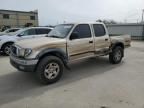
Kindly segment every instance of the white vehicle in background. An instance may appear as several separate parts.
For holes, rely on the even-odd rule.
[[[9,55],[10,53],[10,46],[17,41],[21,40],[34,38],[39,37],[43,37],[47,35],[52,29],[53,28],[47,27],[31,27],[27,28],[21,29],[15,32],[5,35],[0,36],[0,51],[2,51],[5,55]]]
[[[21,29],[22,28],[11,28],[9,29],[8,29],[2,32],[0,32],[0,36],[4,35],[15,32]]]

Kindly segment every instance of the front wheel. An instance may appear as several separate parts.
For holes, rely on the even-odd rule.
[[[109,55],[109,59],[110,63],[115,64],[116,64],[120,63],[123,57],[123,48],[122,48],[118,46],[116,47],[115,47]]]
[[[13,43],[8,43],[6,44],[2,47],[2,49],[3,53],[8,56],[9,54],[10,56],[10,48]]]
[[[64,69],[63,62],[58,57],[52,56],[46,56],[48,57],[44,57],[39,63],[36,70],[37,77],[39,81],[43,84],[50,84],[58,81],[61,77],[63,73],[63,67]]]

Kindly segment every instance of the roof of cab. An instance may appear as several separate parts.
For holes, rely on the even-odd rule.
[[[101,22],[72,22],[70,23],[65,23],[68,24],[105,24]]]

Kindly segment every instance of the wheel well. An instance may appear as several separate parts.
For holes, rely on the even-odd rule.
[[[123,50],[124,48],[124,44],[122,43],[118,43],[114,45],[113,48],[118,47],[116,46],[120,46]]]
[[[55,56],[61,59],[64,64],[65,67],[67,67],[67,59],[64,55],[59,52],[55,51],[51,52],[46,53],[39,57],[39,60],[37,64],[38,65],[41,60],[42,59],[47,56]],[[36,67],[37,67],[37,66],[36,65]]]
[[[60,52],[52,51],[54,52],[49,52],[45,54],[44,54],[38,59],[41,59],[47,56],[52,55],[58,57],[63,60],[64,58],[63,54],[59,53]]]
[[[1,48],[3,51],[4,46],[8,44],[13,44],[15,42],[7,42],[3,44]]]
[[[122,55],[124,58],[124,44],[122,43],[119,43],[115,44],[112,48],[112,50],[117,47],[119,46],[120,47],[123,49]]]

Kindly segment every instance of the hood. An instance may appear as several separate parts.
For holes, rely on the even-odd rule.
[[[60,47],[62,44],[62,46],[66,44],[66,39],[57,38],[47,37],[39,37],[41,38],[37,38],[22,40],[17,42],[16,45],[17,45],[23,48],[30,48],[36,50],[42,48],[51,48]]]

